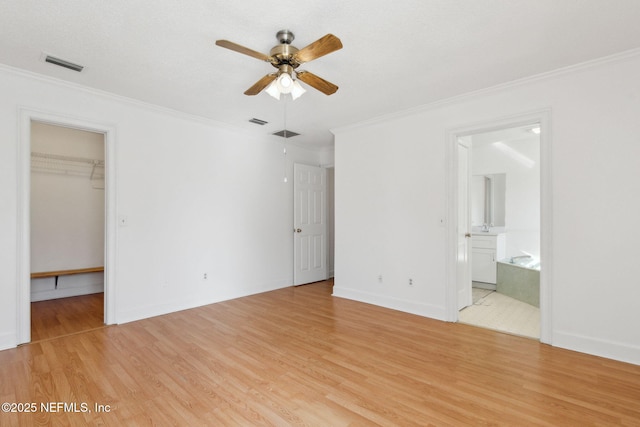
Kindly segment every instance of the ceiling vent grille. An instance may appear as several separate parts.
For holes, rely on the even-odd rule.
[[[267,121],[256,118],[253,118],[248,121],[250,122],[259,125],[264,125],[268,123]]]
[[[296,136],[301,134],[295,132],[284,129],[285,130],[283,130],[273,133],[273,135],[285,138],[288,138]]]
[[[45,58],[45,62],[49,63],[69,69],[75,71],[80,72],[83,70],[84,66],[78,65],[62,59],[54,57],[48,54]]]

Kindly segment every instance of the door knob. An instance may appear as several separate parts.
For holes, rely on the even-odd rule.
[[[471,234],[469,233],[465,233],[465,238],[470,238],[471,236]]]
[[[300,233],[303,231],[299,228],[298,228],[294,230],[295,232]]]

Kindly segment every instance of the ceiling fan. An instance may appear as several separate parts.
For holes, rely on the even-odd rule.
[[[279,71],[265,75],[252,86],[243,93],[247,95],[255,95],[266,89],[269,94],[279,99],[280,93],[291,93],[294,99],[306,92],[295,79],[294,75],[299,80],[327,95],[331,95],[338,90],[337,86],[308,71],[297,71],[298,67],[302,64],[321,57],[342,48],[342,44],[339,38],[330,33],[303,48],[298,49],[290,44],[294,39],[294,34],[288,30],[281,30],[276,33],[279,44],[272,48],[269,55],[264,54],[226,40],[217,40],[216,45],[268,62]]]

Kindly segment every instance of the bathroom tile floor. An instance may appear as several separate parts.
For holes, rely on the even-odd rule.
[[[540,325],[540,317],[539,308],[490,290],[481,289],[473,287],[473,304],[461,310],[459,314],[459,322],[464,323],[521,336],[539,339]]]

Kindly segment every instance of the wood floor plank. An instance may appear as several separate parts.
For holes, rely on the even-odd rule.
[[[8,402],[63,402],[89,405],[91,412],[38,412],[30,414],[0,413],[0,426],[61,425],[183,425],[418,426],[503,425],[532,426],[640,425],[640,367],[543,345],[536,341],[460,324],[446,323],[331,296],[331,281],[283,289],[126,324],[48,339],[0,353],[0,397]],[[109,407],[109,412],[95,412],[95,403]]]

